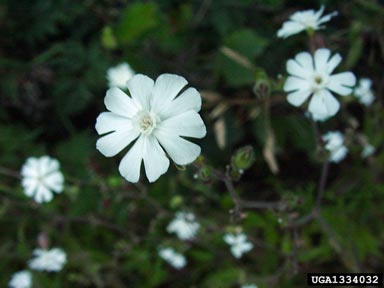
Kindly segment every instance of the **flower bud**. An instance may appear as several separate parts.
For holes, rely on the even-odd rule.
[[[267,97],[270,95],[271,89],[271,85],[267,75],[264,70],[258,70],[256,73],[256,79],[255,84],[253,88],[253,91],[257,97],[261,98]]]
[[[254,151],[252,146],[246,146],[237,150],[233,156],[232,155],[231,164],[232,168],[240,173],[252,166],[255,161],[255,156]]]

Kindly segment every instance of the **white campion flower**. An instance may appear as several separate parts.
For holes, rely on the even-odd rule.
[[[107,70],[107,75],[108,85],[110,88],[115,87],[122,88],[120,89],[125,89],[126,87],[126,83],[129,79],[135,75],[135,72],[128,63],[122,63],[118,65],[113,67],[112,67]]]
[[[352,91],[351,87],[355,85],[356,80],[353,72],[344,72],[331,75],[335,68],[338,66],[342,59],[340,55],[336,54],[331,57],[331,53],[329,49],[322,48],[315,51],[313,58],[308,52],[302,52],[296,55],[294,59],[288,60],[286,66],[287,71],[290,75],[287,79],[284,85],[284,91],[288,92],[287,101],[292,105],[296,107],[301,106],[311,95],[311,99],[309,102],[308,111],[315,119],[325,119],[334,115],[339,111],[340,105],[338,101],[333,95],[331,91],[343,96],[349,95]]]
[[[300,11],[296,12],[290,16],[288,21],[284,22],[282,28],[278,29],[277,36],[281,38],[286,38],[292,35],[297,34],[303,31],[307,30],[311,31],[318,30],[325,27],[320,25],[331,20],[330,19],[338,14],[336,11],[326,15],[322,16],[324,10],[324,6],[321,6],[320,10],[316,12],[315,10],[308,10]]]
[[[25,271],[21,271],[14,273],[11,279],[8,284],[9,287],[12,288],[30,288],[32,284],[32,277],[31,272],[23,270]]]
[[[361,79],[360,79],[357,86],[354,91],[354,96],[358,99],[360,103],[366,106],[370,106],[373,102],[376,99],[372,90],[372,80],[371,80],[367,78],[363,78]]]
[[[29,266],[31,269],[41,271],[56,272],[60,271],[67,262],[67,258],[66,254],[62,249],[58,248],[53,248],[49,250],[41,249],[34,249],[33,254],[34,258],[29,261]]]
[[[22,181],[22,185],[24,190],[25,195],[29,197],[33,197],[37,203],[48,202],[52,200],[54,193],[62,193],[64,186],[64,179],[63,175],[60,170],[60,163],[55,159],[51,158],[48,156],[43,156],[39,158],[32,157],[28,158],[21,170]]]
[[[178,253],[172,248],[161,248],[159,252],[159,256],[168,263],[176,269],[181,269],[186,266],[187,262],[186,258],[182,254]]]
[[[375,153],[376,149],[373,145],[369,144],[367,144],[363,147],[363,151],[361,152],[361,156],[362,158],[366,158],[371,156]]]
[[[195,216],[193,213],[181,212],[181,211],[176,213],[176,217],[171,221],[167,227],[167,231],[170,233],[175,233],[180,240],[192,240],[196,235],[200,227],[199,223],[195,221]]]
[[[119,167],[120,174],[130,182],[139,182],[141,164],[143,160],[147,177],[150,182],[154,182],[169,169],[169,160],[164,150],[177,165],[185,165],[194,161],[199,155],[201,151],[199,146],[183,138],[184,137],[203,138],[206,134],[206,128],[198,112],[201,107],[201,96],[195,88],[188,88],[177,97],[179,93],[188,83],[183,77],[171,74],[162,74],[154,81],[145,75],[137,74],[130,79],[127,84],[131,97],[117,88],[112,88],[108,90],[104,100],[106,107],[110,112],[101,113],[97,118],[96,129],[99,134],[107,134],[98,140],[96,146],[99,151],[108,158],[114,156],[134,141],[134,143],[128,152],[121,161]]]
[[[223,238],[225,242],[229,245],[230,245],[231,252],[235,258],[241,258],[243,254],[248,252],[253,248],[253,244],[252,243],[247,241],[247,237],[244,233],[240,233],[238,234],[225,234]]]
[[[322,136],[322,140],[326,142],[325,147],[330,153],[329,161],[332,162],[337,163],[344,159],[346,156],[348,152],[347,148],[344,144],[344,137],[342,133],[338,131],[331,131]]]

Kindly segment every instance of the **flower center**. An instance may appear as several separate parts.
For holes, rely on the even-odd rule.
[[[317,92],[325,88],[327,83],[326,77],[322,76],[324,75],[315,74],[313,77],[313,79],[312,88],[313,92]]]
[[[144,110],[143,110],[139,112],[134,116],[134,123],[141,133],[148,135],[152,132],[157,125],[159,120],[154,113],[149,112]]]

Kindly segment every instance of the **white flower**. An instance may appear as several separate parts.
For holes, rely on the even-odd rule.
[[[246,285],[242,285],[241,288],[258,288],[258,286],[253,284],[250,284]]]
[[[196,235],[198,230],[199,230],[200,225],[199,223],[195,221],[195,216],[193,213],[179,212],[178,212],[175,217],[167,227],[167,231],[170,233],[176,233],[179,239],[184,240],[192,240],[195,236]]]
[[[319,11],[315,12],[314,10],[310,10],[300,11],[296,12],[290,16],[289,21],[284,22],[282,28],[277,31],[277,36],[281,38],[286,38],[290,36],[301,32],[305,30],[311,30],[309,31],[318,30],[324,28],[324,26],[319,26],[322,24],[329,21],[330,19],[338,14],[337,12],[333,12],[322,17],[323,12],[324,10],[324,6],[322,6]]]
[[[181,269],[186,266],[187,262],[185,257],[181,254],[177,253],[173,248],[164,248],[159,251],[159,256],[167,262],[176,269]]]
[[[364,105],[366,106],[370,106],[373,102],[375,98],[375,97],[371,88],[372,84],[371,80],[367,78],[363,78],[359,80],[358,85],[355,89],[354,92],[355,97],[358,98],[359,102]]]
[[[223,238],[226,243],[232,247],[230,248],[232,253],[235,258],[241,258],[243,254],[248,252],[253,248],[253,244],[252,243],[247,241],[247,237],[244,233],[241,233],[237,234],[225,234]]]
[[[60,165],[58,161],[48,156],[43,156],[39,158],[32,157],[28,158],[26,162],[23,166],[21,170],[22,181],[22,185],[24,189],[24,193],[29,197],[34,197],[34,200],[39,203],[52,201],[53,196],[53,192],[60,193],[63,191],[64,179],[63,175],[60,171]]]
[[[20,271],[18,272],[13,274],[13,275],[9,283],[8,282],[9,287],[14,288],[30,288],[32,283],[32,276],[30,272],[28,271]]]
[[[38,249],[34,249],[33,254],[34,258],[29,261],[29,267],[34,270],[54,272],[57,272],[61,270],[67,261],[66,253],[62,249],[58,248],[54,248],[50,250]]]
[[[96,129],[99,134],[110,133],[98,140],[96,145],[98,150],[107,157],[114,156],[135,140],[135,142],[121,161],[119,167],[120,174],[130,182],[138,182],[140,175],[140,168],[143,160],[148,181],[153,182],[168,170],[169,162],[164,150],[177,165],[185,165],[191,163],[197,158],[201,151],[199,146],[184,139],[183,137],[203,138],[207,132],[204,124],[198,113],[201,107],[201,97],[195,88],[189,88],[182,92],[180,96],[176,97],[188,82],[182,77],[170,74],[162,74],[154,81],[145,75],[137,74],[130,79],[127,84],[131,97],[117,88],[112,88],[108,90],[104,101],[107,108],[110,112],[101,113],[97,119]]]
[[[344,137],[342,133],[338,131],[331,131],[324,135],[323,135],[322,139],[326,142],[325,148],[330,152],[330,156],[329,161],[332,162],[337,163],[344,159],[345,158],[347,153],[348,153],[348,150],[344,144]]]
[[[331,74],[341,61],[341,56],[337,54],[330,58],[331,54],[329,49],[322,48],[315,51],[314,58],[308,52],[302,52],[296,55],[295,59],[288,60],[286,65],[287,71],[290,75],[287,79],[284,86],[284,91],[289,93],[287,97],[288,102],[296,107],[300,106],[312,95],[309,105],[308,110],[312,115],[318,119],[324,119],[334,115],[338,112],[340,105],[336,98],[332,95],[331,91],[344,96],[349,95],[352,91],[351,86],[354,86],[356,81],[354,74],[350,72],[345,72],[332,75]]]
[[[376,148],[370,144],[366,144],[368,145],[365,145],[361,154],[362,159],[363,158],[366,158],[374,154],[376,150]]]
[[[122,89],[123,89],[127,88],[126,83],[135,73],[128,63],[122,63],[118,65],[107,70],[107,76],[108,84],[110,88],[114,87],[118,87]]]

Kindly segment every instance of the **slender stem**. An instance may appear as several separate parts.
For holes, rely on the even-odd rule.
[[[0,166],[0,174],[7,176],[8,176],[19,179],[21,178],[20,174],[16,171],[3,167]]]
[[[317,196],[315,204],[315,208],[318,209],[320,206],[325,192],[325,188],[328,176],[329,168],[329,161],[326,161],[323,163],[322,170],[318,187]]]

